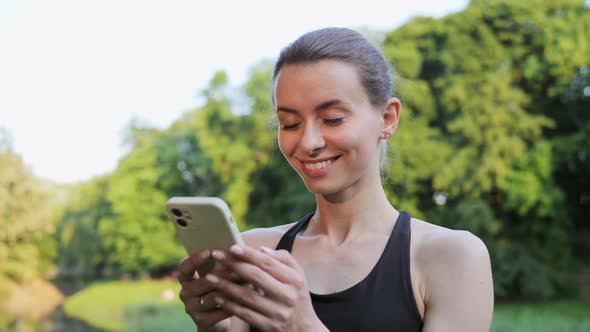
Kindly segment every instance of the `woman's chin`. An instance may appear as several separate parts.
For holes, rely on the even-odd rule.
[[[308,183],[306,182],[305,184],[308,190],[314,194],[317,195],[331,195],[336,194],[342,190],[338,187],[333,184]]]

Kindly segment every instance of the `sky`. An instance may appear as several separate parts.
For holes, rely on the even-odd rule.
[[[281,48],[305,32],[329,26],[381,31],[390,31],[416,16],[440,17],[466,8],[467,0],[361,1],[303,0],[283,2],[262,0],[230,1],[167,0],[163,1],[137,0],[0,0],[0,127],[7,130],[14,149],[37,176],[61,183],[75,183],[114,170],[124,153],[123,134],[132,119],[157,128],[165,128],[185,112],[202,104],[199,94],[217,70],[226,70],[232,85],[237,88],[247,79],[249,69],[263,59],[275,59]]]

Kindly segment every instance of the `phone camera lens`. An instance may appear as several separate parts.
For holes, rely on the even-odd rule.
[[[177,224],[182,227],[187,227],[188,223],[183,219],[179,219],[181,218],[177,219],[176,220]]]
[[[178,217],[181,217],[182,216],[182,212],[178,209],[174,208],[171,210],[174,215]]]

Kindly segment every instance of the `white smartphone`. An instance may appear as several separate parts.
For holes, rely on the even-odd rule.
[[[170,220],[173,224],[182,243],[189,255],[207,249],[221,249],[228,250],[232,245],[243,243],[240,233],[231,215],[229,207],[222,199],[215,197],[171,197],[167,203],[167,211]],[[210,260],[203,268],[198,269],[198,274],[202,276],[213,270],[218,268],[214,260]]]

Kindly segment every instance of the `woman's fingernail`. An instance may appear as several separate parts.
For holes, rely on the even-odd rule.
[[[207,274],[205,278],[210,282],[213,283],[217,283],[219,282],[219,278],[216,276],[212,274]]]
[[[200,253],[200,257],[203,259],[209,258],[211,254],[209,250],[205,250]]]
[[[213,250],[212,253],[212,255],[215,259],[220,260],[224,260],[226,257],[224,253],[222,251],[218,250]]]
[[[224,302],[224,300],[223,299],[219,297],[215,297],[214,300],[215,303],[219,305],[223,304]]]
[[[244,253],[244,249],[241,246],[237,245],[233,245],[230,249],[231,252],[237,255],[240,255]]]

